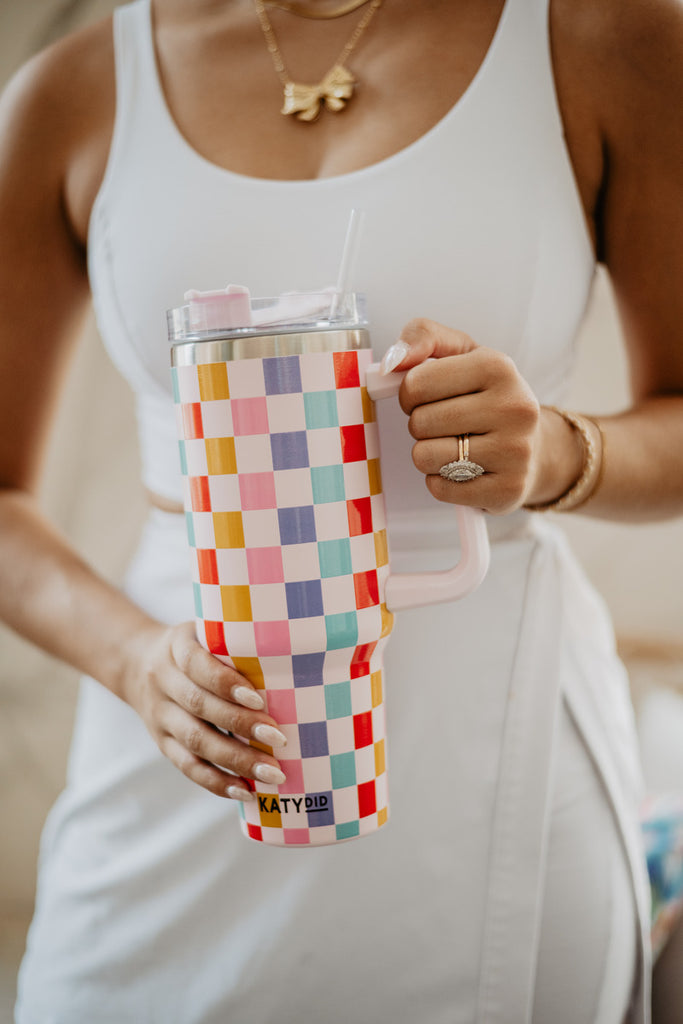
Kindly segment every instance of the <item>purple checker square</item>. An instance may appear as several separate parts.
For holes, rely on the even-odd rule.
[[[281,544],[290,544],[308,543],[316,540],[316,530],[314,510],[314,506],[298,506],[278,509],[278,516]]]
[[[319,685],[323,683],[323,668],[325,660],[325,651],[305,654],[297,654],[292,657],[292,664],[295,687],[306,686]]]
[[[263,473],[239,474],[239,480],[240,495],[242,510],[247,511],[275,508],[277,504],[275,489],[274,477],[272,472],[261,472]]]
[[[273,433],[270,438],[274,470],[283,470],[309,467],[309,458],[306,431],[292,431],[284,433]]]
[[[269,690],[267,695],[268,713],[281,725],[296,723],[297,719],[295,692],[293,688],[283,688],[278,690]]]
[[[308,817],[309,827],[317,827],[327,825],[331,825],[335,824],[334,813],[333,795],[332,791],[327,791],[307,795]]]
[[[265,385],[267,395],[293,393],[302,391],[302,383],[298,355],[267,358],[263,358],[263,369]]]
[[[267,405],[265,397],[255,397],[251,398],[236,398],[231,401],[231,410],[234,434],[238,436],[256,434],[267,434],[269,430],[267,411]]]
[[[301,723],[298,727],[302,757],[315,757],[328,755],[327,723],[324,721],[319,722]]]
[[[281,547],[265,547],[263,548],[246,548],[246,556],[248,568],[249,580],[250,584],[259,584],[280,583],[284,582],[284,574]]]
[[[297,582],[289,582],[285,583],[288,614],[289,619],[306,618],[321,616],[324,614],[322,595],[321,581],[317,579]]]
[[[253,623],[254,631],[257,656],[277,656],[291,653],[291,646],[288,620],[282,621],[258,622]]]
[[[302,763],[300,759],[287,759],[279,758],[278,761],[286,777],[286,782],[278,785],[278,792],[287,794],[290,793],[296,794],[300,794],[305,792]]]

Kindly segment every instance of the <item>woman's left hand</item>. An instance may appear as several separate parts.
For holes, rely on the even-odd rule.
[[[468,335],[425,318],[411,321],[402,332],[400,342],[387,353],[382,363],[385,370],[408,370],[399,393],[400,406],[409,416],[408,427],[416,442],[413,448],[413,461],[418,470],[425,474],[428,490],[440,501],[477,507],[494,514],[506,514],[526,504],[552,500],[568,488],[581,472],[583,453],[580,443],[560,416],[542,408],[510,356],[476,344]],[[458,436],[469,437],[469,460],[482,466],[484,474],[472,480],[457,483],[439,476],[440,467],[458,459]]]

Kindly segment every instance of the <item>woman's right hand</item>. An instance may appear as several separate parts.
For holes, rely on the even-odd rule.
[[[282,748],[286,741],[273,719],[262,710],[265,705],[259,693],[246,678],[205,650],[196,639],[194,623],[188,622],[171,627],[158,624],[136,635],[126,659],[127,669],[122,695],[140,716],[163,754],[191,780],[216,795],[241,800],[254,799],[248,779],[276,785],[285,781],[285,776],[274,757],[233,737],[256,741],[269,747]]]

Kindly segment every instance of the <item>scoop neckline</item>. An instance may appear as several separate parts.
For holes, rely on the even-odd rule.
[[[169,107],[161,82],[153,33],[151,0],[140,0],[146,6],[145,33],[145,43],[150,61],[152,82],[156,98],[168,128],[176,143],[190,158],[207,168],[216,175],[262,188],[300,189],[305,188],[325,188],[369,177],[402,163],[421,150],[471,103],[473,95],[481,88],[481,82],[497,55],[514,0],[504,0],[494,33],[484,56],[465,89],[450,108],[434,125],[412,142],[386,157],[360,168],[338,174],[312,178],[278,179],[245,174],[222,166],[205,156],[189,142],[180,129]]]

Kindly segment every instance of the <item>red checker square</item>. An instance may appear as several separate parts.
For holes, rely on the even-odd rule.
[[[375,781],[371,780],[358,786],[359,817],[366,817],[372,814],[376,813],[377,807],[375,787]]]
[[[365,429],[363,423],[339,427],[340,431],[342,454],[342,459],[344,463],[365,461],[367,457],[365,437]]]
[[[357,536],[373,532],[373,522],[371,501],[370,497],[362,497],[348,500],[346,501],[350,536]]]
[[[357,749],[373,744],[372,718],[372,714],[370,710],[353,716],[354,736],[354,746]]]
[[[254,631],[257,655],[263,657],[285,655],[291,654],[291,644],[288,620],[280,621],[254,622]]]
[[[286,781],[278,786],[278,792],[281,794],[303,794],[306,790],[303,775],[303,767],[301,759],[292,759],[278,758],[278,761],[286,777]]]
[[[357,609],[371,607],[379,604],[379,589],[376,569],[353,574],[356,603]]]
[[[197,555],[199,575],[199,582],[205,584],[219,584],[216,554],[215,549],[197,549]]]
[[[355,648],[350,667],[350,674],[352,679],[370,674],[371,669],[370,664],[370,660],[377,645],[377,640],[369,644],[360,645]]]
[[[310,845],[310,834],[309,829],[305,828],[303,829],[283,829],[284,841],[285,845]]]
[[[210,652],[215,655],[222,655],[227,656],[229,653],[225,641],[223,622],[211,621],[204,621],[204,627],[207,645]]]
[[[208,476],[189,477],[190,494],[192,510],[196,512],[207,512],[211,511],[211,501]]]
[[[247,823],[247,831],[249,838],[260,841],[263,841],[262,827]]]
[[[297,714],[295,694],[294,688],[283,688],[278,690],[272,689],[268,691],[268,712],[280,725],[297,723]]]
[[[333,353],[333,358],[336,388],[360,387],[360,382],[357,353],[354,351],[338,352]]]
[[[201,409],[201,403],[197,402],[195,403],[185,403],[181,405],[182,413],[183,430],[185,439],[199,439],[204,437],[203,425]]]

